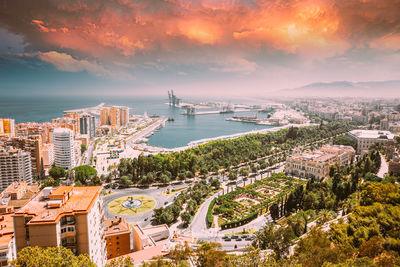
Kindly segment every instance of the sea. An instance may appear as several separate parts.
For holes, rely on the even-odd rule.
[[[46,97],[28,96],[20,96],[18,97],[0,97],[0,118],[14,118],[16,123],[35,121],[36,122],[42,122],[51,121],[51,119],[63,116],[63,110],[69,110],[95,106],[103,102],[107,105],[119,105],[131,107],[130,114],[138,114],[157,115],[167,118],[174,118],[174,121],[166,122],[165,127],[158,129],[148,140],[149,145],[167,148],[172,148],[186,146],[189,142],[206,138],[210,138],[268,128],[273,126],[258,125],[250,123],[228,121],[225,119],[233,116],[254,116],[256,112],[242,112],[226,114],[214,114],[191,116],[182,115],[183,109],[167,105],[168,99],[161,97],[94,97],[80,96],[60,97],[50,96]],[[239,100],[226,100],[227,103],[236,104],[249,104],[251,101],[254,105],[254,100]],[[184,102],[191,102],[196,103],[208,101],[212,102],[212,99],[184,99]],[[257,116],[262,117],[267,115],[258,113]]]

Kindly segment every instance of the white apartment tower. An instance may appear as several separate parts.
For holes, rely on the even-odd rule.
[[[0,190],[2,191],[6,189],[10,184],[16,181],[24,181],[28,183],[28,184],[32,184],[32,177],[31,158],[30,153],[17,149],[10,149],[6,150],[0,151]]]
[[[73,131],[69,129],[65,128],[57,128],[53,130],[52,140],[54,147],[54,158],[55,166],[60,167],[67,169],[71,169],[75,167],[74,139]]]

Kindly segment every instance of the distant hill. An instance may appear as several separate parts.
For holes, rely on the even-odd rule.
[[[275,92],[274,95],[284,97],[360,97],[383,98],[400,98],[400,80],[393,80],[389,81],[356,82],[356,83],[345,81],[339,81],[324,83],[323,82],[310,84],[299,88],[287,89],[280,90]]]

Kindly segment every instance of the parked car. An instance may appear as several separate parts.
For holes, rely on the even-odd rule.
[[[242,241],[242,238],[239,237],[235,240],[238,241]]]
[[[242,235],[242,236],[240,237],[244,239],[248,237],[248,235]]]
[[[233,239],[237,239],[238,237],[238,235],[232,235],[231,238]]]
[[[229,237],[224,240],[226,241],[231,241],[231,237],[230,239]]]

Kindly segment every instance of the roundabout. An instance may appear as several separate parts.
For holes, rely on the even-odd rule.
[[[142,214],[143,213],[150,211],[154,209],[156,205],[156,201],[151,197],[143,195],[129,195],[112,200],[108,205],[108,211],[113,214],[118,215],[125,215],[125,216]]]

